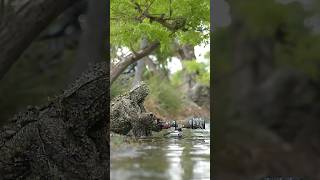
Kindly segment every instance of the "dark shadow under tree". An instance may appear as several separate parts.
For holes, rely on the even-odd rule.
[[[109,63],[103,62],[107,52],[106,38],[108,37],[107,24],[87,23],[91,25],[87,29],[85,36],[99,28],[99,40],[90,43],[98,43],[92,47],[101,47],[95,51],[86,52],[92,58],[96,58],[92,62],[101,61],[82,74],[79,79],[60,95],[50,100],[48,104],[40,107],[30,106],[24,111],[17,114],[5,125],[0,130],[0,179],[109,179],[109,144],[108,140],[109,128]],[[73,4],[83,2],[74,0],[62,1],[38,1],[7,1],[1,8],[7,11],[1,12],[0,35],[0,80],[28,47],[53,20]],[[108,4],[105,0],[104,5],[99,5],[99,9],[104,9],[105,15],[99,14],[99,20],[106,18]],[[82,72],[87,68],[82,66],[76,70]],[[86,56],[84,65],[92,61]],[[91,7],[95,7],[94,3],[90,3]]]

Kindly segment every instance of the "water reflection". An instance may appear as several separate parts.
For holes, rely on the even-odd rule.
[[[180,144],[175,141],[179,141],[176,139],[172,139],[169,141],[168,148],[166,154],[169,164],[168,174],[170,179],[181,180],[181,177],[183,173],[183,170],[181,164],[181,157],[184,148],[179,145]]]
[[[111,151],[111,180],[142,180],[146,179],[159,180],[205,180],[210,179],[210,129],[209,124],[206,124],[206,130],[197,130],[183,129],[183,138],[153,138],[143,139],[141,144],[138,146],[125,148],[115,151],[117,152]]]

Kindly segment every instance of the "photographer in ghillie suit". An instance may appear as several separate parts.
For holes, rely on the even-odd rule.
[[[115,99],[111,101],[110,126],[110,131],[120,134],[125,135],[132,135],[136,137],[147,136],[151,136],[151,131],[161,131],[161,120],[152,113],[148,113],[145,109],[143,104],[146,97],[149,93],[149,89],[146,83],[140,82],[128,92],[115,98]]]

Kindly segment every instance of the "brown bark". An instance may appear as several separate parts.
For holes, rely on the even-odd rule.
[[[78,0],[33,0],[25,1],[11,0],[6,4],[4,8],[6,13],[2,15],[0,25],[0,80],[9,71],[11,67],[21,55],[24,51],[46,26],[50,24],[52,20],[56,17],[67,8],[74,4]]]
[[[111,77],[110,84],[112,84],[118,77],[128,66],[144,57],[148,55],[154,50],[158,47],[159,47],[160,43],[158,42],[155,42],[151,43],[145,48],[141,50],[136,53],[132,53],[123,59],[111,69],[111,74],[110,72]]]
[[[167,28],[168,30],[173,31],[181,30],[186,31],[187,29],[185,28],[186,22],[186,18],[182,17],[174,17],[176,18],[169,17],[165,17],[165,14],[161,14],[160,16],[151,15],[148,11],[150,7],[152,4],[148,7],[144,7],[146,8],[144,10],[141,5],[136,2],[134,2],[135,6],[135,9],[140,13],[140,17],[136,18],[141,21],[145,18],[146,18],[150,19],[151,23],[153,21],[160,23],[162,26]]]

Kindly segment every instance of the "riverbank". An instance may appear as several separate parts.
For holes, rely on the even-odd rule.
[[[145,108],[148,112],[152,112],[158,117],[166,121],[170,121],[175,120],[179,123],[182,121],[187,119],[191,117],[199,117],[208,121],[210,118],[210,109],[203,107],[202,107],[191,101],[183,98],[181,108],[174,113],[171,113],[164,110],[159,103],[157,103],[156,99],[149,97],[148,96],[144,103]]]

